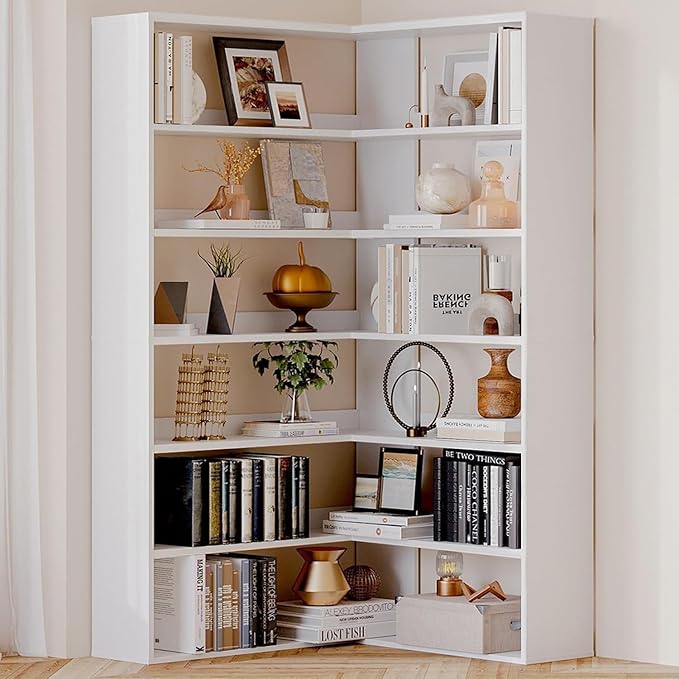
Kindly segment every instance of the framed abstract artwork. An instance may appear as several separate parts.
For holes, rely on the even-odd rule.
[[[271,125],[271,116],[265,83],[276,81],[287,81],[291,79],[289,65],[284,41],[218,37],[214,36],[213,43],[225,105],[227,118],[229,125]]]

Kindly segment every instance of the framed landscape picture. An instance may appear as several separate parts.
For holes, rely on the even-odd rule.
[[[353,509],[357,511],[377,511],[379,504],[379,477],[372,475],[356,475],[355,480],[354,502]]]
[[[266,82],[265,84],[273,125],[279,127],[295,127],[310,128],[311,125],[302,83],[286,82]]]
[[[217,37],[213,37],[213,43],[224,100],[228,123],[232,125],[271,125],[271,116],[265,83],[276,81],[289,81],[291,77],[284,41]]]
[[[380,487],[379,510],[388,512],[406,514],[416,514],[419,510],[423,452],[421,448],[381,448],[380,453],[379,475]]]

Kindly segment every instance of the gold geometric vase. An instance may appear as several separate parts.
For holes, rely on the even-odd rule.
[[[338,562],[346,550],[346,547],[330,546],[319,546],[307,548],[298,548],[297,550],[304,560],[304,564],[293,585],[292,589],[306,605],[330,606],[338,604],[351,589]]]

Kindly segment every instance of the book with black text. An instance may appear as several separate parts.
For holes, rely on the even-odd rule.
[[[309,477],[309,457],[300,457],[299,470],[299,495],[298,518],[298,529],[299,537],[304,538],[309,537],[310,525],[310,516],[309,518],[310,503],[309,490],[310,492]]]
[[[294,540],[300,537],[299,530],[299,494],[300,490],[299,483],[299,474],[300,458],[297,456],[291,456],[291,491],[290,512],[291,536]]]
[[[222,540],[221,520],[222,508],[222,465],[220,460],[209,460],[207,463],[208,477],[208,494],[206,506],[206,520],[208,532],[208,544],[212,545],[221,544]]]
[[[446,458],[440,457],[433,457],[433,472],[432,476],[433,490],[432,499],[433,521],[433,537],[434,541],[440,541],[444,540],[444,517],[446,513],[444,510],[445,495],[443,485],[443,463]]]

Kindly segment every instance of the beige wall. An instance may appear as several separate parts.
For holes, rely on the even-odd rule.
[[[603,656],[679,664],[679,627],[676,614],[679,599],[674,584],[679,558],[679,534],[675,526],[679,510],[679,461],[675,431],[679,371],[674,344],[679,331],[675,294],[676,254],[679,249],[676,209],[676,187],[679,183],[677,112],[679,108],[679,63],[676,58],[675,28],[679,19],[679,3],[660,0],[525,0],[519,3],[509,0],[428,0],[417,3],[401,0],[363,0],[362,20],[370,22],[519,10],[528,10],[596,17],[596,422],[596,651]]]

